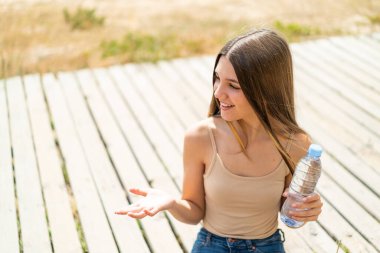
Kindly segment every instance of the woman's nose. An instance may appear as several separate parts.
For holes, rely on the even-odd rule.
[[[214,94],[215,98],[219,99],[222,98],[222,97],[224,93],[223,89],[222,89],[220,84],[217,85],[216,83],[214,86]]]

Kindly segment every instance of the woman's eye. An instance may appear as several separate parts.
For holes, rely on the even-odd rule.
[[[240,88],[235,86],[231,84],[229,86],[234,89],[240,89]]]

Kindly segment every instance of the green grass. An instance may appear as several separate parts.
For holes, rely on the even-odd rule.
[[[340,248],[342,249],[344,253],[350,253],[350,251],[347,246],[344,245],[341,241],[340,239],[339,241],[337,241],[338,246],[337,249],[336,253],[338,253],[338,252]]]
[[[201,38],[197,37],[189,38],[184,38],[177,34],[171,33],[162,33],[158,35],[138,32],[128,32],[122,39],[118,40],[103,41],[100,45],[103,59],[116,56],[122,56],[125,62],[137,62],[150,61],[155,62],[162,59],[168,59],[176,57],[180,57],[186,55],[196,55],[205,52],[204,44]]]
[[[301,38],[313,36],[321,34],[320,28],[308,26],[295,23],[284,23],[278,20],[277,19],[274,23],[274,28],[285,35],[289,41],[299,41]]]
[[[79,7],[78,7],[74,13],[70,13],[67,9],[64,9],[63,12],[64,18],[66,23],[69,24],[72,30],[85,30],[90,29],[97,26],[102,26],[104,23],[105,19],[104,17],[100,17],[96,15],[96,10],[94,9],[87,9]]]
[[[376,15],[370,16],[368,16],[369,19],[372,24],[380,24],[380,14]]]

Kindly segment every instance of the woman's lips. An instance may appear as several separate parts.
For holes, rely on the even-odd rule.
[[[234,107],[234,105],[230,105],[222,102],[220,102],[220,108],[223,110],[228,110]]]

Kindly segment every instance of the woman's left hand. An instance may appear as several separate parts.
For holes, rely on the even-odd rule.
[[[303,198],[301,202],[296,202],[292,204],[292,208],[298,209],[299,210],[294,210],[294,209],[289,212],[289,215],[294,219],[298,221],[308,222],[309,221],[316,221],[321,213],[323,204],[321,200],[320,196],[318,193],[314,193],[309,196]],[[284,194],[286,196],[287,194],[287,190]]]

